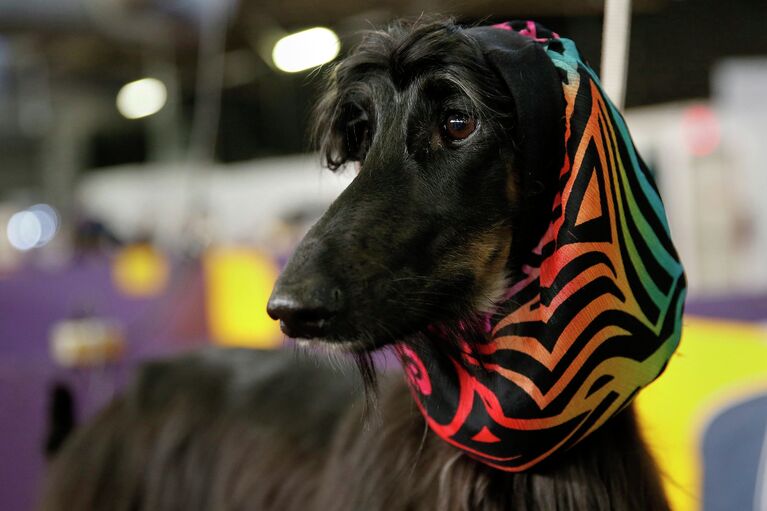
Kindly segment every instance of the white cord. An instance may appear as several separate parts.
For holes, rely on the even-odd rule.
[[[221,5],[217,2],[204,2],[201,7],[198,61],[194,112],[190,136],[189,159],[193,163],[210,162],[214,160],[219,121],[224,75],[226,39],[230,11],[231,7]]]
[[[604,90],[620,111],[624,107],[630,35],[631,17],[631,0],[606,0],[605,4],[601,64],[601,80]]]

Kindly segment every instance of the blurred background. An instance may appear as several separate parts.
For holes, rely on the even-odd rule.
[[[28,510],[35,504],[48,452],[58,445],[50,418],[74,407],[73,423],[87,419],[117,392],[142,360],[211,344],[273,348],[284,340],[264,311],[272,283],[296,242],[352,177],[323,172],[306,136],[312,105],[322,84],[321,67],[346,54],[363,31],[403,16],[442,12],[469,24],[531,17],[574,41],[599,73],[606,29],[602,0],[419,0],[0,0],[0,460],[0,510]],[[627,51],[617,57],[626,65],[625,114],[636,143],[657,179],[689,280],[687,331],[666,376],[639,397],[651,444],[659,454],[676,509],[767,509],[767,234],[767,130],[767,0],[633,0]]]

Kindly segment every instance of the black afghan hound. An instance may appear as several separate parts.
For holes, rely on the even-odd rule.
[[[558,70],[545,68],[552,83],[531,76],[532,100],[515,96],[497,63],[507,57],[492,34],[442,21],[399,25],[371,33],[331,72],[327,92],[318,105],[315,132],[327,165],[335,170],[352,161],[358,174],[348,188],[307,235],[275,287],[268,309],[287,335],[327,349],[336,359],[355,358],[368,386],[360,388],[351,374],[296,353],[213,349],[144,367],[135,384],[94,420],[75,433],[53,462],[41,508],[45,510],[371,510],[616,510],[669,510],[655,465],[641,437],[629,397],[620,402],[606,390],[600,405],[605,417],[532,430],[537,419],[510,421],[502,427],[488,417],[501,417],[530,400],[497,387],[511,378],[498,378],[501,363],[515,367],[516,359],[499,361],[481,338],[509,312],[498,311],[548,226],[566,149],[541,140],[562,140],[565,106]],[[376,375],[369,358],[372,350],[391,347],[405,364],[411,386],[400,373]],[[557,168],[549,177],[527,171],[532,160]],[[604,376],[589,386],[587,399],[610,386]],[[520,438],[519,455],[506,456],[509,438]],[[567,410],[577,393],[551,405]],[[533,107],[536,126],[519,121]],[[459,395],[470,384],[482,400]],[[525,45],[517,57],[535,59]],[[541,40],[533,25],[525,36]]]

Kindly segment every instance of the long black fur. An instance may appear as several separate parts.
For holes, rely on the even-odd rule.
[[[343,371],[289,352],[212,349],[200,353],[144,366],[135,384],[96,418],[70,438],[52,464],[40,508],[46,511],[234,511],[239,510],[320,511],[430,511],[573,510],[661,511],[668,509],[654,463],[641,439],[632,409],[626,410],[562,458],[524,473],[504,473],[477,463],[429,432],[400,374],[383,375],[378,418],[364,421],[364,396],[354,371]]]

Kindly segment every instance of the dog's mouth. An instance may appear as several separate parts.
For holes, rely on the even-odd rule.
[[[279,322],[282,333],[304,345],[320,345],[333,351],[355,353],[370,352],[403,339],[424,327],[422,319],[413,316],[405,310],[383,310],[379,308],[371,310],[359,303],[352,309],[330,306],[328,301],[318,301],[300,300],[287,294],[284,287],[277,286],[269,302],[267,309],[270,316]],[[318,296],[318,293],[307,293],[307,296]]]
[[[321,344],[334,351],[359,352],[373,351],[386,342],[374,341],[376,337],[370,332],[365,332],[349,328],[348,321],[344,321],[340,314],[321,309],[308,309],[302,308],[273,297],[269,304],[268,311],[271,317],[279,321],[282,333],[304,345]]]
[[[299,324],[280,319],[280,325],[281,331],[290,338],[307,340],[311,339],[316,340],[331,340],[332,336],[332,320],[328,319],[320,319],[303,321]]]
[[[396,341],[395,337],[385,336],[378,332],[354,331],[344,327],[344,322],[339,319],[331,318],[305,321],[300,324],[283,320],[279,320],[281,331],[288,337],[295,340],[302,346],[320,345],[324,348],[339,352],[358,353],[370,352]]]
[[[359,340],[335,340],[331,338],[315,337],[311,338],[294,338],[298,345],[303,348],[313,349],[318,348],[327,352],[332,353],[365,354],[375,351],[381,347],[374,343],[369,341]]]

